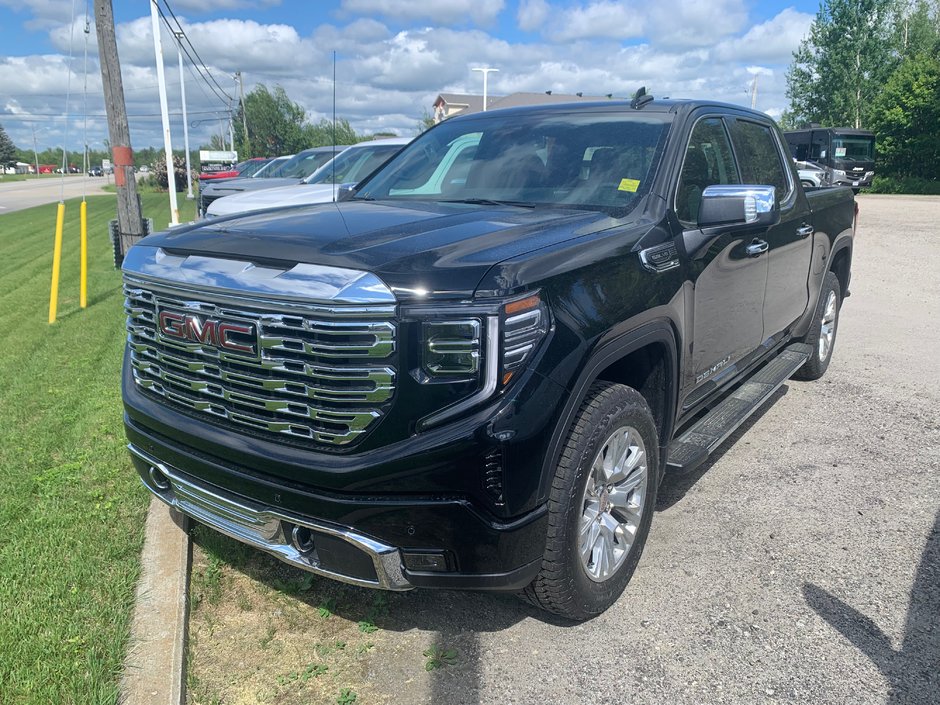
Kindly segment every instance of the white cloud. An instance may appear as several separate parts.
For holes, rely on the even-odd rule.
[[[519,27],[524,31],[530,32],[539,28],[543,25],[548,17],[551,8],[545,0],[521,0],[517,12],[517,19]]]
[[[343,0],[341,6],[343,10],[354,14],[377,15],[398,20],[426,20],[440,24],[453,24],[465,22],[468,18],[478,24],[485,25],[491,24],[503,9],[505,4],[504,0]]]
[[[233,72],[242,71],[247,92],[257,84],[280,85],[317,120],[332,115],[332,50],[337,51],[337,116],[348,119],[359,132],[391,131],[411,136],[418,120],[440,92],[482,92],[482,79],[470,67],[486,65],[501,69],[488,77],[491,96],[521,91],[627,96],[643,84],[656,96],[708,98],[749,105],[748,89],[755,73],[760,75],[758,107],[778,116],[785,106],[785,67],[813,17],[790,9],[752,27],[745,24],[741,0],[715,0],[707,12],[677,0],[658,6],[595,0],[584,0],[563,7],[543,0],[528,0],[519,5],[516,21],[541,33],[535,41],[507,41],[491,30],[467,28],[467,14],[451,23],[429,20],[428,12],[451,12],[451,6],[469,7],[469,2],[406,3],[418,17],[352,14],[350,7],[366,8],[369,3],[393,13],[399,0],[347,0],[342,12],[303,35],[292,24],[236,19],[191,20],[177,13],[195,47],[225,91],[234,94]],[[31,125],[40,126],[39,142],[61,138],[67,79],[68,22],[60,21],[46,31],[59,54],[0,58],[0,121],[20,147],[31,144]],[[138,147],[161,144],[161,139],[150,18],[144,7],[139,18],[119,24],[117,32],[133,143]],[[218,128],[218,112],[226,107],[208,88],[186,73],[192,144],[205,143]],[[167,78],[174,137],[181,134],[176,48],[165,31],[164,42]],[[89,48],[89,112],[104,114],[94,29]],[[73,27],[76,57],[72,65],[70,114],[81,112],[81,17]],[[91,119],[91,141],[99,144],[107,134],[102,117]],[[484,15],[493,19],[504,4],[476,0]],[[46,12],[56,0],[29,0],[29,9]],[[73,142],[80,130],[76,117],[69,128]]]
[[[644,16],[626,3],[613,0],[600,0],[586,5],[579,5],[560,13],[549,29],[549,37],[555,41],[564,42],[573,40],[593,38],[627,39],[641,36],[644,22]]]

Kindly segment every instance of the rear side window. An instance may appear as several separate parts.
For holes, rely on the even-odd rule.
[[[790,189],[781,161],[776,139],[768,126],[742,120],[732,120],[730,124],[731,135],[741,173],[741,177],[744,183],[754,185],[770,185],[776,187],[777,201],[782,201],[788,196]]]

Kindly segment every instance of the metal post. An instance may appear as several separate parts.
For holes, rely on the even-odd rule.
[[[491,72],[498,72],[500,69],[486,67],[484,68],[474,68],[471,70],[481,72],[483,75],[483,111],[487,111],[488,83],[488,74]]]
[[[192,180],[190,150],[188,132],[188,123],[183,61],[182,42],[183,32],[175,32],[174,34],[177,40],[179,65],[179,69],[182,109],[185,154],[187,181],[187,198],[192,201],[194,197],[192,187]]]
[[[248,131],[246,108],[244,94],[242,75],[240,71],[235,74],[238,82],[240,99],[242,114],[242,119],[245,141],[246,152],[245,157],[252,156]]]
[[[36,170],[36,177],[39,178],[39,164],[37,146],[35,127],[34,125],[31,125],[33,141],[34,149],[34,154]]]
[[[158,12],[156,0],[151,0],[151,10],[152,26],[156,63],[162,123],[164,135],[164,142],[171,215],[171,225],[177,225],[179,221],[179,216],[173,160],[166,88],[162,48],[162,42]]]

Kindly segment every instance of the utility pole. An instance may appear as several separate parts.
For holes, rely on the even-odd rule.
[[[498,72],[500,69],[485,67],[487,68],[474,68],[471,70],[481,72],[483,75],[483,109],[484,113],[487,109],[488,74],[491,72]]]
[[[194,198],[192,187],[192,180],[190,150],[188,132],[188,122],[186,96],[184,80],[183,51],[182,53],[182,39],[184,35],[182,32],[174,32],[177,41],[182,109],[185,154],[187,181],[187,198],[192,201]]]
[[[39,178],[39,165],[36,136],[35,125],[31,125],[33,142],[34,148],[34,154],[36,170],[36,178]]]
[[[755,73],[752,80],[750,94],[751,92],[751,109],[756,109],[757,103],[758,88],[757,87],[759,74]]]
[[[176,226],[179,222],[179,212],[177,198],[171,139],[162,48],[162,39],[156,0],[151,0],[151,15],[158,84],[163,131],[171,214],[170,224]]]
[[[121,255],[144,234],[144,226],[133,166],[133,160],[120,66],[116,43],[112,0],[94,0],[95,20],[104,95],[117,196],[117,233],[120,238],[120,249]]]
[[[246,151],[251,155],[250,138],[249,140],[247,121],[242,75],[239,70],[235,75],[238,84],[241,107],[243,127]]]

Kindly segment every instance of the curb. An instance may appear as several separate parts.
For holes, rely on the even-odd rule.
[[[152,499],[147,516],[145,541],[141,556],[141,574],[137,587],[128,648],[121,681],[119,702],[125,705],[185,705],[185,657],[188,629],[188,591],[192,554],[188,518],[156,499]]]

